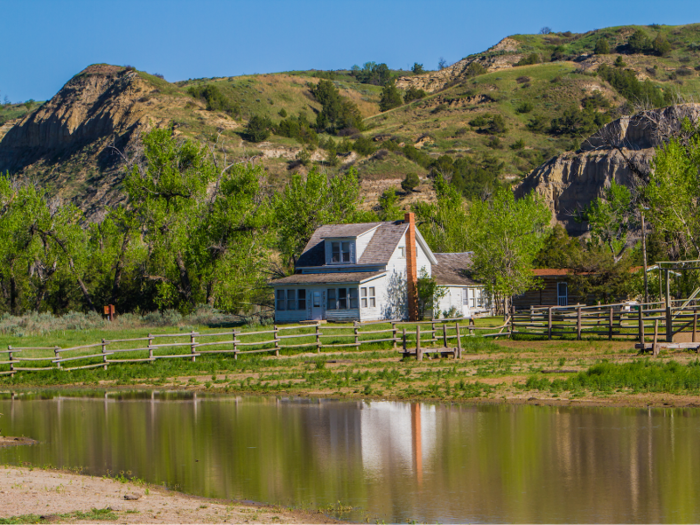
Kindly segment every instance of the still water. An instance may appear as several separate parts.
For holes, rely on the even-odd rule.
[[[700,522],[700,409],[650,409],[573,408],[495,405],[471,406],[224,396],[203,397],[179,393],[112,393],[95,397],[45,394],[0,397],[0,429],[4,435],[26,435],[41,441],[37,446],[0,449],[0,463],[83,467],[92,474],[128,472],[150,482],[206,497],[242,499],[296,506],[325,506],[338,503],[358,509],[341,517],[353,520],[468,522]]]

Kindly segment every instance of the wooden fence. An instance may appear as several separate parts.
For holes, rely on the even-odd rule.
[[[534,307],[527,311],[514,311],[511,316],[510,333],[520,335],[530,335],[552,339],[556,337],[574,338],[579,340],[587,336],[603,337],[611,340],[615,337],[632,339],[638,342],[636,347],[643,351],[650,351],[657,356],[660,348],[685,348],[700,349],[700,336],[697,332],[700,307],[685,300],[673,300],[667,305],[663,303],[650,303],[640,304],[620,303],[605,305],[587,306],[583,305],[542,307]]]
[[[230,354],[235,360],[240,355],[261,353],[279,355],[282,350],[310,350],[319,353],[323,351],[352,348],[356,350],[375,350],[388,347],[402,351],[422,359],[423,353],[430,353],[430,348],[423,350],[422,344],[442,344],[444,349],[456,338],[461,349],[461,340],[487,330],[492,333],[482,335],[486,337],[510,335],[504,331],[509,324],[493,327],[476,327],[473,319],[455,318],[417,322],[385,321],[370,323],[355,323],[351,326],[311,324],[288,326],[274,326],[269,330],[245,331],[237,329],[217,332],[193,332],[170,334],[150,334],[146,337],[123,339],[103,339],[98,343],[62,348],[58,346],[36,347],[8,346],[7,350],[0,351],[0,366],[10,367],[6,370],[0,370],[0,375],[11,375],[21,371],[28,372],[58,370],[67,371],[96,368],[108,369],[110,364],[153,362],[160,359],[188,359],[194,362],[197,357],[212,354]],[[23,357],[28,352],[50,354],[46,356]]]

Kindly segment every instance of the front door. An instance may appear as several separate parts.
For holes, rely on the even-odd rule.
[[[323,320],[323,308],[322,291],[312,291],[312,320]]]
[[[558,282],[557,285],[558,306],[568,306],[568,286],[566,282]]]

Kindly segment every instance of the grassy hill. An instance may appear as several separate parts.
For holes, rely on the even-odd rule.
[[[421,177],[420,193],[401,194],[407,202],[431,198],[430,174],[438,171],[451,178],[472,198],[481,188],[496,184],[514,184],[542,162],[563,151],[576,149],[583,139],[608,120],[633,112],[638,104],[664,105],[681,97],[692,98],[700,87],[700,23],[682,26],[621,26],[574,34],[568,32],[532,35],[513,35],[487,51],[471,55],[443,71],[416,75],[403,71],[390,72],[405,89],[427,85],[440,87],[412,102],[381,112],[382,86],[360,82],[357,71],[299,71],[231,77],[194,79],[173,83],[144,72],[136,72],[143,84],[129,101],[132,128],[138,115],[140,129],[172,123],[177,134],[206,141],[219,140],[229,157],[256,158],[266,166],[272,186],[282,186],[293,171],[310,169],[295,159],[302,148],[330,174],[354,166],[358,169],[369,206],[387,188],[397,188],[408,172]],[[322,107],[311,91],[322,80],[331,80],[342,97],[355,105],[363,119],[360,129],[346,129],[332,137],[323,131],[311,143],[284,136],[278,131],[281,120],[300,117],[313,124]],[[93,173],[112,169],[95,145],[77,145],[65,155],[11,169],[39,174],[51,172],[52,179],[68,184],[78,173],[90,171],[92,175],[83,178],[71,198],[91,184],[119,184],[119,177],[101,178]],[[244,129],[253,116],[265,117],[272,132],[263,142],[252,142]],[[15,105],[0,108],[0,121],[20,117],[36,108]],[[607,43],[608,53],[595,52],[603,38]],[[112,97],[126,97],[126,91],[113,92]],[[119,79],[118,67],[106,66]],[[56,172],[65,172],[65,177],[56,179]],[[332,148],[338,155],[328,157]]]

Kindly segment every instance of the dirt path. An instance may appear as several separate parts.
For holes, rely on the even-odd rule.
[[[0,518],[35,516],[20,521],[33,521],[42,516],[41,522],[65,523],[107,521],[122,523],[338,523],[321,513],[283,509],[269,506],[214,500],[187,495],[144,484],[124,483],[113,479],[88,476],[59,471],[0,466]],[[125,500],[127,495],[139,499]]]

